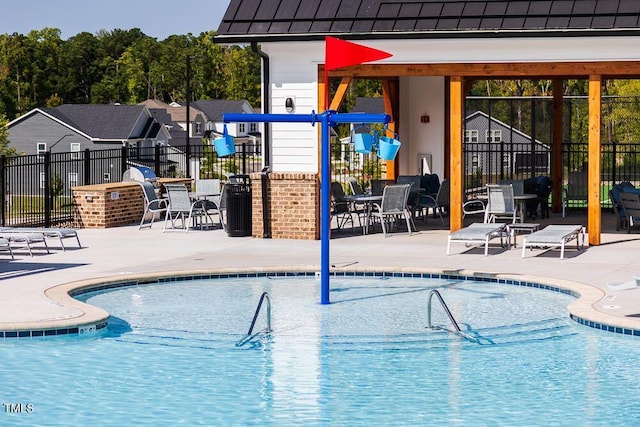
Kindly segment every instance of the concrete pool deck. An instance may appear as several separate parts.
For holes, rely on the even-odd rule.
[[[106,314],[67,297],[67,292],[75,287],[102,282],[132,278],[230,270],[270,271],[283,270],[318,271],[320,261],[320,241],[257,239],[249,237],[229,237],[221,230],[162,233],[162,224],[139,232],[137,225],[105,229],[78,229],[83,248],[77,249],[73,243],[64,242],[68,249],[63,252],[51,240],[51,254],[36,249],[32,258],[24,250],[16,250],[16,260],[11,261],[8,254],[0,254],[0,331],[52,329],[89,323]],[[602,233],[602,244],[577,253],[574,242],[569,245],[562,261],[557,251],[529,250],[523,260],[521,248],[522,236],[518,236],[518,248],[509,250],[493,245],[485,257],[481,248],[470,249],[462,245],[452,245],[452,255],[446,256],[448,229],[424,229],[414,233],[394,233],[386,239],[382,233],[364,235],[343,231],[336,233],[331,241],[331,262],[335,270],[356,271],[445,272],[450,274],[501,277],[552,284],[578,292],[584,297],[572,304],[571,312],[591,321],[640,331],[640,288],[614,290],[606,285],[632,281],[640,272],[640,235],[623,232]],[[432,227],[439,225],[439,221],[430,219],[426,222]]]

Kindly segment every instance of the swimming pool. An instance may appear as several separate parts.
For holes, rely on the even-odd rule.
[[[120,425],[345,425],[568,425],[639,425],[637,406],[640,349],[635,338],[590,329],[570,320],[566,308],[573,296],[507,284],[405,277],[332,277],[332,305],[320,305],[317,301],[319,282],[309,277],[244,277],[136,286],[83,295],[81,299],[113,313],[107,333],[95,338],[70,337],[3,341],[0,345],[2,401],[1,425]],[[272,302],[272,336],[237,348],[234,344],[246,333],[262,291],[268,291]],[[440,329],[426,330],[428,293],[438,288],[462,328],[477,339],[472,342],[443,330],[452,328],[439,306],[433,302],[433,321]],[[257,326],[265,326],[261,316]]]

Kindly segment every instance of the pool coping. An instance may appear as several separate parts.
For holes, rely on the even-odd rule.
[[[0,338],[42,337],[75,334],[95,334],[106,328],[110,313],[100,308],[80,301],[73,297],[81,294],[127,286],[135,286],[189,279],[270,276],[297,276],[302,275],[314,277],[319,270],[306,266],[301,267],[217,268],[210,269],[165,271],[153,273],[140,273],[103,277],[70,282],[50,287],[43,292],[53,303],[72,308],[82,314],[61,319],[55,319],[17,323],[0,323]],[[567,306],[571,319],[585,326],[626,335],[640,336],[640,319],[623,318],[598,311],[593,306],[605,297],[605,292],[597,287],[572,281],[535,276],[504,273],[488,273],[461,269],[453,270],[430,268],[375,266],[377,267],[339,268],[330,269],[332,276],[370,276],[454,278],[534,287],[569,294],[577,298]]]

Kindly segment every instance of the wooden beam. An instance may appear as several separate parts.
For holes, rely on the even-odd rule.
[[[598,75],[591,75],[589,78],[589,123],[588,146],[588,232],[590,245],[599,245],[601,241],[601,129],[602,87],[602,76]]]
[[[396,119],[397,114],[398,96],[399,94],[397,80],[393,79],[384,79],[382,82],[382,88],[385,112],[387,114],[392,118],[388,125],[388,132],[387,136],[394,137],[393,133],[398,133]],[[398,157],[397,159],[386,161],[386,179],[396,179],[398,167]]]
[[[599,75],[604,79],[627,78],[640,78],[640,61],[605,61],[601,62],[529,62],[507,63],[448,63],[426,64],[363,64],[331,71],[328,75],[335,77],[350,76],[360,78],[374,78],[410,76],[438,76],[457,75],[463,77],[471,77],[481,79],[512,79],[516,78],[537,79],[586,79],[591,75]]]
[[[552,211],[556,213],[560,212],[562,208],[563,174],[562,153],[563,131],[563,80],[553,80],[552,122],[551,164],[552,196]]]
[[[342,79],[337,89],[336,93],[331,101],[329,109],[331,110],[338,111],[345,97],[348,90],[350,84],[353,78],[349,76],[342,77]]]
[[[464,185],[463,179],[464,173],[463,169],[464,165],[463,160],[463,140],[462,135],[464,107],[464,79],[460,76],[451,76],[449,85],[450,99],[449,104],[450,126],[450,204],[449,208],[450,214],[450,231],[455,231],[463,228],[463,212],[462,212]]]

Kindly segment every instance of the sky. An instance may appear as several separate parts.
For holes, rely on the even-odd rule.
[[[0,34],[9,34],[18,33],[26,35],[33,30],[39,30],[46,27],[61,29],[61,38],[65,40],[82,32],[94,34],[103,29],[109,31],[116,29],[128,30],[134,28],[139,28],[147,35],[162,40],[173,34],[184,35],[190,33],[196,36],[203,32],[217,29],[230,0],[73,0],[4,0],[0,14]]]

